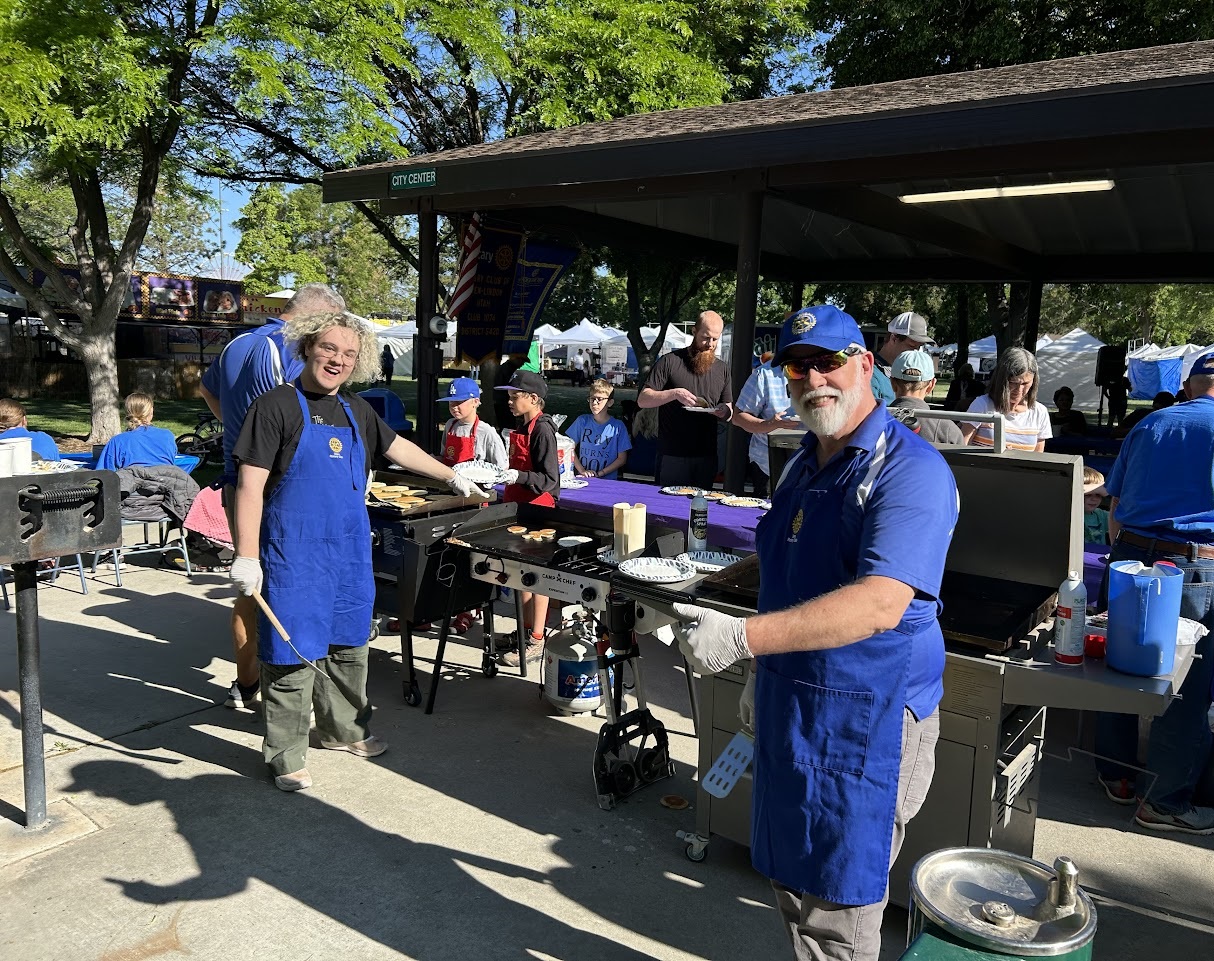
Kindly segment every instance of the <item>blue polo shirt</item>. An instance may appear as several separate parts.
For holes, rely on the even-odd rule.
[[[174,465],[177,451],[174,435],[168,430],[150,425],[144,425],[117,435],[105,445],[95,467],[98,470],[116,470],[128,467],[143,466]]]
[[[632,447],[626,426],[617,418],[609,418],[605,424],[599,424],[591,414],[581,414],[567,430],[566,434],[576,445],[578,460],[586,470],[595,471],[598,476],[605,479],[617,479],[618,470],[608,474],[598,473],[605,467],[610,464],[623,452],[629,451]]]
[[[287,352],[284,334],[285,324],[281,319],[273,318],[259,328],[242,334],[233,339],[212,363],[204,375],[202,383],[210,393],[219,398],[224,429],[224,474],[234,477],[236,470],[232,454],[249,408],[260,395],[284,383],[295,380],[303,370],[303,361]]]
[[[1141,536],[1204,544],[1214,543],[1214,397],[1202,397],[1148,414],[1126,437],[1105,485],[1108,492],[1119,500],[1114,516],[1123,528]]]
[[[14,427],[0,433],[0,439],[14,439],[26,437],[30,438],[32,451],[40,456],[44,461],[60,461],[61,457],[54,440],[47,433],[38,431],[31,431],[21,427]]]
[[[938,451],[891,416],[887,408],[879,406],[859,425],[848,445],[819,470],[816,461],[817,436],[809,432],[801,444],[804,451],[778,489],[791,485],[802,492],[801,504],[823,503],[824,516],[804,516],[799,536],[805,546],[788,555],[786,568],[794,571],[795,596],[775,597],[760,610],[778,610],[817,597],[867,576],[886,576],[912,587],[916,593],[899,626],[912,646],[905,703],[919,720],[933,713],[943,694],[944,642],[938,619],[942,606],[939,597],[945,562],[958,515],[958,495],[951,469]]]

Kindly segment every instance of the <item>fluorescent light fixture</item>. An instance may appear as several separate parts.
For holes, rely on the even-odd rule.
[[[898,197],[902,202],[915,204],[1031,196],[1037,196],[1104,191],[1111,190],[1114,186],[1114,180],[1099,180],[1077,181],[989,187],[908,194]]]

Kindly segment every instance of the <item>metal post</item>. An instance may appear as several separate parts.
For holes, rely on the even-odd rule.
[[[431,454],[438,453],[437,407],[438,381],[441,365],[435,359],[439,345],[428,324],[437,311],[437,213],[423,211],[419,214],[418,235],[419,268],[417,306],[417,346],[414,359],[417,388],[417,426],[415,435],[418,445]]]
[[[43,727],[40,685],[37,580],[37,560],[13,563],[16,602],[21,728],[26,820],[25,827],[29,830],[41,828],[47,820]]]
[[[762,217],[764,194],[759,190],[742,195],[738,250],[737,273],[731,355],[731,372],[734,397],[738,395],[752,371],[751,361],[757,305]],[[750,435],[739,428],[729,427],[725,474],[725,490],[736,493],[743,492],[747,463]]]

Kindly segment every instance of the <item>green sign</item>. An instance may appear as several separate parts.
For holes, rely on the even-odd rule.
[[[391,174],[390,192],[395,193],[435,186],[437,181],[435,168],[417,169],[399,172]]]

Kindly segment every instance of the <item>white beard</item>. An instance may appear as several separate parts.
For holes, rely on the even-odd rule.
[[[806,391],[794,397],[790,390],[790,401],[807,429],[819,437],[836,437],[842,432],[861,403],[864,390],[868,389],[866,384],[861,382],[845,392],[827,386],[813,391]],[[819,407],[812,405],[809,401],[825,397],[835,397],[835,403]]]

